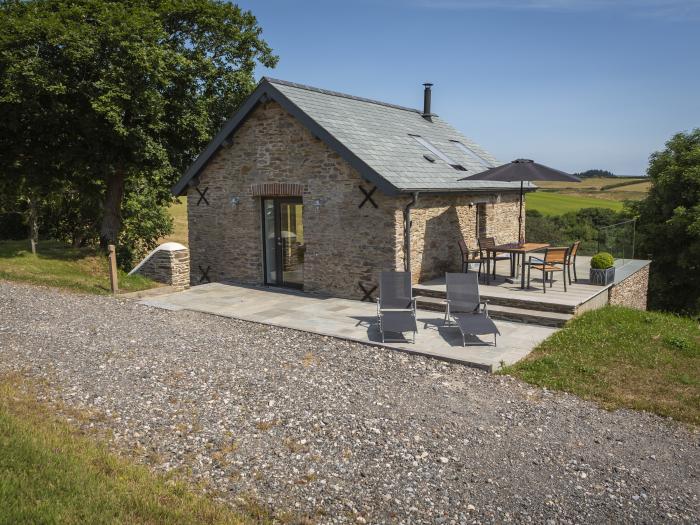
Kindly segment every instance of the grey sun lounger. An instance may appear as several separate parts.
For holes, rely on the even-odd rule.
[[[476,336],[494,334],[494,346],[496,346],[496,338],[500,333],[494,322],[488,315],[487,302],[480,299],[477,273],[446,273],[447,297],[446,301],[445,324],[449,326],[453,321],[462,333],[463,346],[467,346],[465,337],[467,334]]]
[[[414,344],[417,330],[415,303],[412,293],[411,273],[407,272],[381,272],[379,282],[380,293],[377,302],[377,314],[380,332],[382,337],[382,342],[386,341],[385,332],[396,333],[413,332],[413,340]]]

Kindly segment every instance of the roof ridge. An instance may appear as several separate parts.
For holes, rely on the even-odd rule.
[[[301,89],[312,91],[323,94],[345,98],[353,100],[375,104],[396,109],[422,114],[421,110],[416,109],[367,98],[352,95],[344,93],[315,87],[284,80],[274,78],[267,76],[263,76],[261,81],[266,81],[273,84],[279,84]]]

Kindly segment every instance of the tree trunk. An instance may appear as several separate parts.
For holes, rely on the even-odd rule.
[[[84,239],[84,234],[82,233],[74,233],[72,236],[72,247],[74,248],[78,248],[82,247]]]
[[[29,232],[29,236],[32,252],[34,254],[36,254],[36,247],[38,243],[38,233],[39,229],[38,222],[38,205],[36,196],[32,193],[29,198],[29,215],[28,220]]]
[[[100,231],[100,247],[106,250],[109,244],[116,244],[117,239],[121,226],[121,207],[123,198],[125,181],[126,176],[124,172],[120,170],[112,174],[107,180],[107,185]]]

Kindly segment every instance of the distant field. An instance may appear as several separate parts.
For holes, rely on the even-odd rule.
[[[181,197],[178,203],[173,204],[169,209],[169,213],[173,219],[173,232],[171,235],[164,237],[159,240],[159,243],[170,242],[177,242],[187,246],[188,244],[188,239],[187,204],[186,198]]]
[[[534,192],[526,195],[526,209],[536,210],[547,215],[558,215],[569,212],[574,212],[582,208],[597,207],[606,208],[618,211],[622,210],[624,204],[620,201],[595,198],[592,197],[549,192]]]
[[[526,199],[528,209],[534,209],[546,214],[554,215],[569,212],[573,212],[585,207],[602,207],[618,211],[622,209],[622,202],[626,200],[640,200],[644,198],[649,190],[650,184],[646,178],[617,178],[593,177],[583,179],[580,183],[566,182],[535,182],[540,191],[528,195]]]
[[[546,189],[595,189],[599,189],[603,186],[615,182],[615,180],[610,178],[596,177],[584,178],[580,183],[553,181],[539,181],[535,183],[538,187]]]
[[[649,190],[650,184],[648,180],[644,178],[610,178],[594,177],[596,178],[584,179],[580,183],[562,182],[536,182],[537,186],[546,192],[550,192],[554,191],[563,194],[572,195],[617,201],[630,200],[640,200],[644,198]]]
[[[616,191],[623,192],[621,191],[628,192],[643,192],[645,193],[649,191],[650,184],[647,180],[642,182],[638,182],[625,186],[622,188],[616,188]],[[605,191],[611,191],[610,189]]]
[[[606,186],[615,185],[631,184],[635,182],[643,183],[647,189],[649,182],[644,178],[615,178],[594,177],[590,178],[584,178],[580,183],[570,182],[547,181],[535,182],[538,187],[545,189],[569,190],[576,191],[581,191],[600,190]]]

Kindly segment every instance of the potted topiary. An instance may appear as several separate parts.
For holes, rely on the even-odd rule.
[[[591,258],[590,265],[590,283],[604,286],[612,283],[615,277],[614,258],[610,253],[604,252],[599,252]]]

